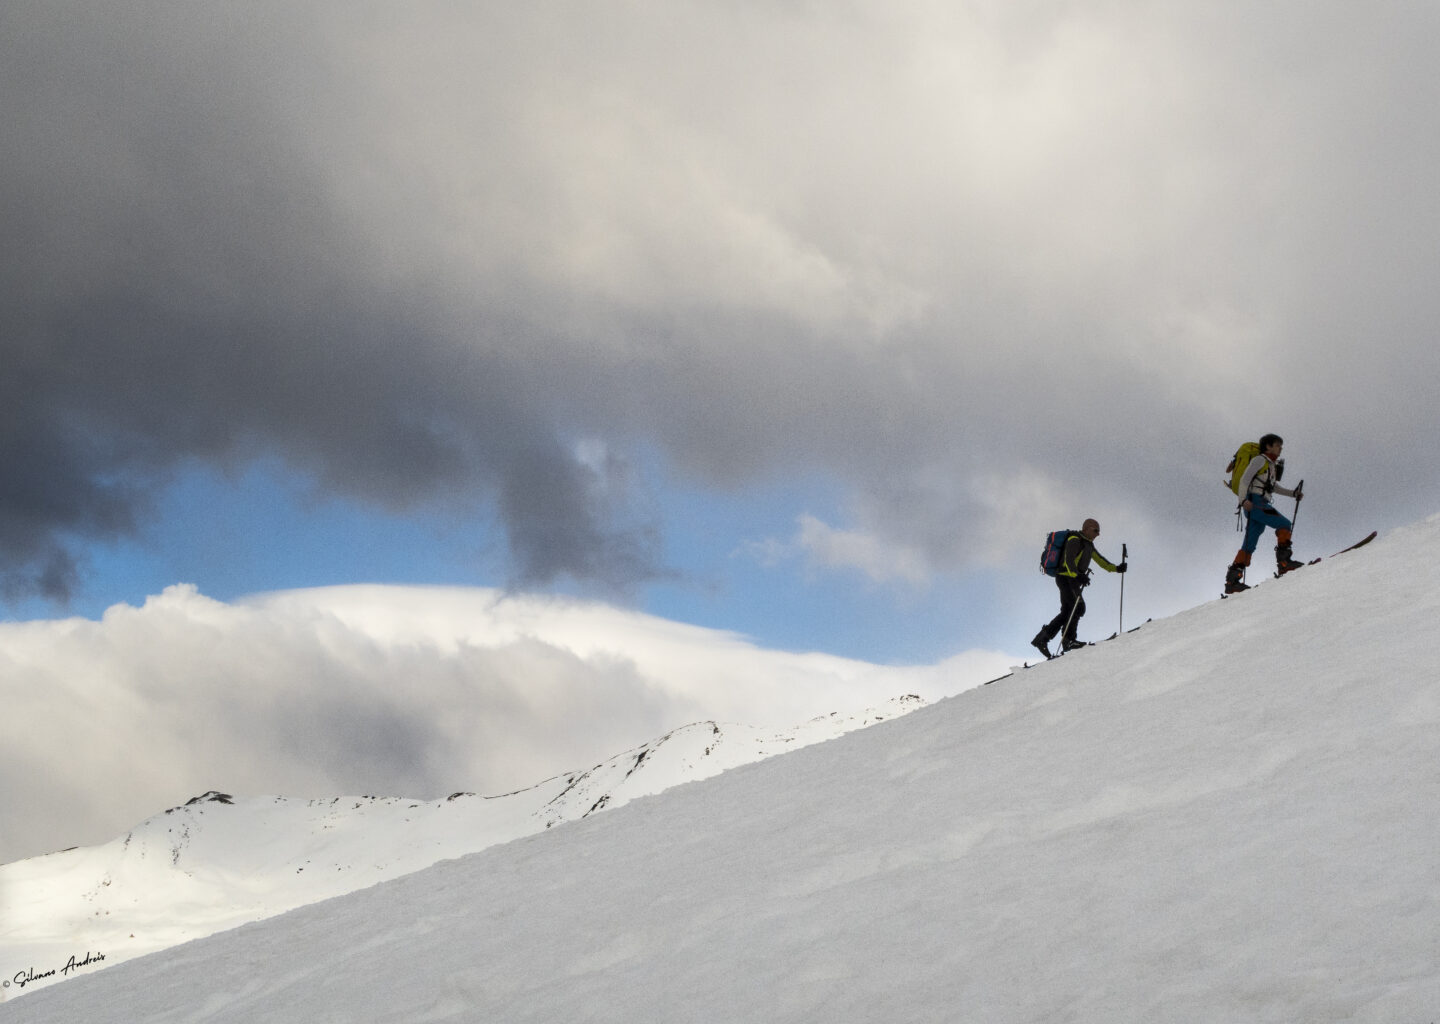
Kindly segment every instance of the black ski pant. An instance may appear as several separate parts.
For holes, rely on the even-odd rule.
[[[1047,644],[1063,629],[1064,633],[1063,641],[1075,641],[1079,622],[1085,613],[1086,608],[1082,593],[1085,581],[1082,577],[1055,576],[1060,595],[1061,605],[1059,614],[1044,627],[1041,635]]]

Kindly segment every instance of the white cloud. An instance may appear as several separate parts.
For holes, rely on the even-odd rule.
[[[811,565],[831,569],[851,569],[859,571],[876,583],[900,582],[919,587],[929,581],[930,573],[924,554],[920,549],[890,542],[875,533],[834,528],[808,513],[798,518],[799,529],[794,542],[795,547],[807,556]]]
[[[711,720],[784,728],[833,711],[859,711],[911,691],[932,701],[1004,670],[1006,656],[973,654],[928,667],[892,668],[823,655],[767,651],[734,634],[675,623],[601,604],[477,589],[353,587],[275,593],[228,605],[178,585],[138,607],[114,606],[99,622],[77,619],[0,625],[5,704],[0,717],[0,862],[111,838],[143,818],[212,788],[243,795],[322,796],[353,793],[431,798],[462,790],[493,794],[528,786],[566,770],[582,768],[689,722]]]

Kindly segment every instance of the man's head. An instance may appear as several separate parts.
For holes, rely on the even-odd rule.
[[[1278,435],[1273,433],[1262,436],[1259,442],[1261,452],[1272,459],[1278,458],[1283,446],[1283,439]]]
[[[1100,527],[1097,521],[1093,519],[1088,519],[1084,521],[1080,533],[1089,540],[1094,541],[1100,535]]]

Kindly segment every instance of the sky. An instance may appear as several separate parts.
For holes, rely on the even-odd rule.
[[[359,582],[442,583],[583,594],[791,649],[918,664],[974,647],[1023,646],[1055,598],[1033,567],[1045,532],[1097,517],[1103,554],[1133,556],[1127,595],[1146,615],[1186,607],[1217,589],[1235,545],[1222,467],[1240,442],[1271,430],[1286,437],[1291,478],[1308,482],[1296,549],[1304,557],[1432,511],[1440,497],[1431,407],[1437,368],[1430,264],[1440,233],[1431,173],[1440,149],[1433,117],[1440,80],[1426,47],[1440,14],[1417,4],[1253,3],[691,3],[96,5],[19,0],[0,13],[3,114],[0,285],[0,588],[12,619],[90,616],[188,582],[219,601],[289,587]]]
[[[1440,590],[1412,561],[1440,557],[1440,515],[1350,554],[1198,608],[871,726],[367,886],[370,864],[440,841],[444,856],[487,832],[467,800],[427,807],[360,801],[302,807],[262,801],[206,802],[159,817],[105,848],[38,859],[0,871],[19,910],[0,931],[0,1020],[121,1022],[388,1021],[955,1021],[1218,1021],[1395,1023],[1433,1020],[1440,995],[1435,943],[1440,864],[1434,854],[1440,738],[1434,622]],[[185,895],[221,890],[282,908],[310,883],[316,903],[124,963],[131,921],[143,942],[160,927],[205,922],[214,908]],[[78,908],[92,920],[74,933],[67,926]],[[58,912],[47,921],[36,893],[48,895]]]
[[[181,614],[142,651],[121,642],[110,664],[85,645],[127,622],[164,620],[170,593],[242,620],[268,596],[345,585],[388,585],[373,601],[400,616],[417,585],[540,600],[575,599],[731,636],[775,655],[814,653],[874,666],[933,668],[1027,648],[1056,607],[1056,590],[1035,568],[1045,534],[1097,518],[1101,554],[1131,558],[1126,578],[1099,574],[1080,635],[1092,638],[1214,598],[1238,544],[1223,468],[1237,446],[1268,431],[1284,435],[1290,480],[1306,480],[1294,551],[1304,560],[1440,509],[1440,451],[1434,444],[1436,191],[1440,78],[1429,49],[1440,14],[1424,5],[1311,3],[691,3],[92,5],[16,0],[0,11],[0,555],[0,617],[65,641],[87,709],[163,652],[135,722],[192,706],[179,728],[201,734],[213,707],[182,691],[187,679],[229,677]],[[412,784],[485,789],[484,778],[443,780],[340,720],[319,731],[308,755],[397,796]],[[267,684],[321,706],[371,677],[312,671],[307,654],[285,645]],[[58,724],[72,714],[4,654],[0,697]],[[546,769],[564,771],[608,737],[630,736],[665,703],[663,686]],[[7,799],[43,804],[33,785],[74,749],[59,746],[2,780]],[[196,758],[169,766],[176,798],[237,782],[199,778]],[[409,696],[438,722],[449,690],[416,686]],[[265,793],[306,780],[236,771]],[[281,631],[314,627],[303,600]],[[843,685],[814,714],[850,705]],[[586,668],[574,686],[607,686]]]

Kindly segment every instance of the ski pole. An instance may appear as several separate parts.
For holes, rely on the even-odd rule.
[[[1297,485],[1295,489],[1295,511],[1292,520],[1291,526],[1293,531],[1295,523],[1298,519],[1298,511],[1300,506],[1300,502],[1303,496],[1303,477]]]
[[[1119,632],[1123,634],[1123,619],[1124,589],[1126,573],[1122,572],[1121,577],[1119,620]],[[1126,545],[1122,543],[1122,566],[1125,565],[1128,557]]]

